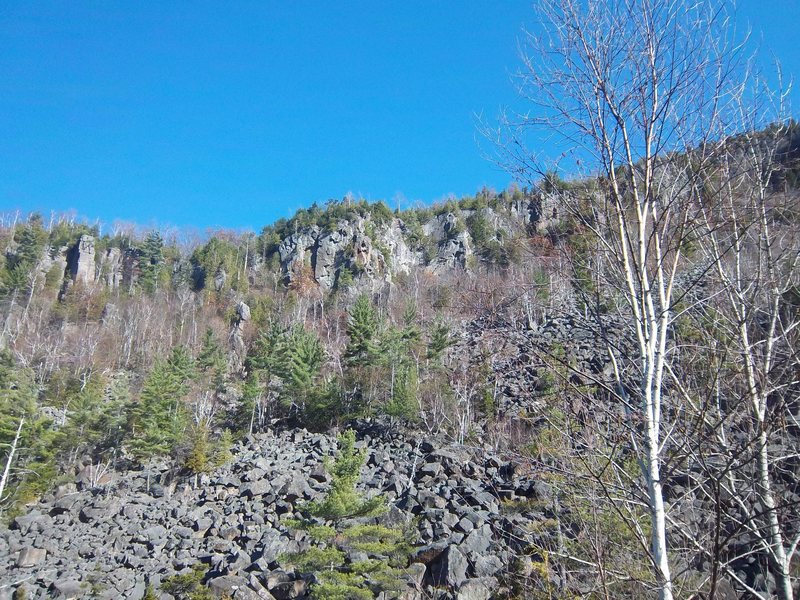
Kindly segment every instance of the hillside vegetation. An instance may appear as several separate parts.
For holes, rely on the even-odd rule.
[[[38,502],[52,503],[72,487],[111,495],[140,468],[149,473],[144,492],[186,481],[190,503],[226,480],[216,473],[264,434],[301,428],[326,433],[354,424],[360,433],[377,426],[383,438],[439,440],[430,449],[449,442],[499,453],[507,469],[527,474],[489,487],[485,534],[500,559],[495,567],[466,572],[486,587],[514,594],[547,596],[603,589],[616,598],[645,592],[650,577],[633,558],[640,516],[611,504],[614,486],[627,485],[608,467],[613,461],[634,483],[639,477],[626,449],[626,409],[616,398],[613,371],[634,367],[616,363],[603,348],[607,344],[631,354],[635,342],[616,307],[615,290],[598,269],[599,253],[585,214],[558,211],[573,201],[587,207],[603,186],[602,180],[565,182],[550,174],[537,188],[499,193],[483,190],[474,197],[396,214],[379,204],[348,199],[308,210],[253,235],[218,232],[196,245],[180,244],[157,231],[105,234],[79,223],[34,215],[4,224],[2,390],[3,514],[15,531],[25,531],[19,516]],[[728,496],[753,463],[744,458],[735,467],[717,447],[723,425],[732,450],[746,456],[758,433],[737,416],[742,370],[719,299],[724,287],[700,240],[689,238],[671,342],[680,373],[665,411],[673,422],[666,489],[675,526],[690,527],[692,542],[679,544],[685,585],[706,589],[714,561],[725,564],[716,584],[769,589],[769,563],[750,551],[746,501]],[[763,425],[769,429],[781,523],[789,535],[798,535],[796,472],[796,345],[791,342],[799,304],[795,271],[785,271],[779,309],[782,337],[770,375],[775,381]],[[352,563],[350,543],[326,541],[355,525],[308,521],[310,511],[298,502],[276,526],[290,539],[297,527],[306,532],[300,547],[277,543],[271,566],[296,577],[321,567],[315,552],[330,552],[322,562],[341,561],[337,577],[311,587],[321,597],[338,585],[364,591],[377,563]],[[386,499],[418,516],[412,546],[395,565],[428,565],[417,585],[463,587],[467,581],[442,553],[459,530],[439,530],[431,511],[439,510],[402,483]],[[798,196],[788,163],[776,170],[767,195],[769,224],[787,259],[797,256]],[[227,568],[198,556],[182,563],[202,580],[242,575],[243,564]],[[140,581],[163,581],[181,568],[160,569],[159,579],[142,562],[134,579],[118,576],[121,587]],[[753,305],[751,334],[759,337],[769,310]],[[492,511],[524,514],[513,526],[492,520]],[[796,144],[793,125],[778,141],[790,157]],[[413,453],[395,459],[415,482]],[[393,528],[370,530],[391,545]],[[442,465],[423,453],[432,466],[420,474],[437,472]],[[316,499],[318,493],[288,491],[294,497]],[[444,513],[465,514],[458,502]],[[403,577],[389,587],[416,585]],[[730,469],[712,487],[717,469]],[[359,482],[356,468],[345,487]],[[388,489],[372,480],[373,493]],[[331,287],[319,278],[332,272]]]

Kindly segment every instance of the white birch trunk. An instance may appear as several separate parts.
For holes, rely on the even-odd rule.
[[[14,458],[19,442],[24,422],[24,417],[21,417],[14,439],[11,445],[2,477],[0,480],[0,501],[2,501],[5,488],[6,488],[10,475],[10,473]]]

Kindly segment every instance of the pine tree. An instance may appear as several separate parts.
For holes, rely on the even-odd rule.
[[[196,361],[197,366],[201,372],[207,373],[224,367],[225,360],[223,351],[213,330],[209,327],[206,331],[202,341],[201,349]]]
[[[367,500],[361,494],[356,491],[356,485],[360,476],[360,471],[366,456],[366,451],[355,449],[355,432],[350,429],[339,435],[339,455],[332,465],[327,465],[332,477],[331,487],[322,501],[309,504],[308,509],[309,514],[328,520],[335,520],[347,518],[375,515],[384,509],[384,500],[378,497]]]
[[[402,334],[402,338],[406,344],[409,352],[413,352],[421,339],[421,334],[418,323],[419,318],[416,305],[413,301],[409,301],[404,310],[402,318],[403,323]]]
[[[379,354],[379,364],[387,375],[381,378],[385,392],[385,398],[382,408],[385,413],[391,416],[408,419],[412,419],[417,416],[417,365],[413,352],[415,341],[419,336],[419,331],[415,331],[413,324],[405,324],[402,329],[389,327],[382,333]]]
[[[185,461],[185,466],[191,471],[196,474],[208,473],[211,469],[212,463],[210,455],[211,451],[211,445],[209,441],[210,432],[206,425],[200,424],[192,427],[190,431],[189,438],[190,446],[188,455]]]
[[[315,334],[300,326],[295,326],[288,335],[283,337],[281,348],[279,352],[280,360],[278,370],[284,386],[281,396],[281,402],[287,408],[293,406],[303,410],[317,383],[324,356],[324,352],[321,342]]]
[[[139,402],[132,411],[134,438],[132,444],[135,455],[141,459],[155,455],[168,453],[183,439],[188,420],[186,408],[182,400],[188,390],[187,384],[194,372],[192,359],[184,346],[176,346],[167,361],[161,361],[156,363],[144,383]]]
[[[29,286],[30,280],[29,276],[40,260],[47,241],[47,233],[42,226],[41,216],[35,213],[29,218],[26,225],[17,229],[14,239],[17,243],[16,251],[10,258],[4,271],[1,283],[4,288],[22,290]]]
[[[433,326],[430,332],[427,354],[427,360],[437,363],[441,360],[444,350],[453,345],[455,341],[452,337],[449,327],[441,321],[437,321]]]
[[[212,329],[208,327],[203,339],[201,350],[196,360],[196,365],[200,372],[205,377],[205,384],[212,389],[218,395],[224,393],[227,373],[227,362],[223,351]]]
[[[169,370],[180,383],[181,395],[186,393],[185,385],[193,379],[195,375],[195,363],[187,347],[183,345],[178,345],[173,348],[167,363]]]
[[[357,492],[356,487],[365,458],[365,450],[355,450],[355,432],[348,430],[339,436],[339,453],[333,464],[325,463],[332,477],[331,487],[321,501],[310,503],[304,512],[310,519],[303,521],[289,521],[288,525],[307,530],[314,543],[308,550],[282,557],[292,563],[301,572],[314,574],[316,580],[311,589],[311,596],[318,600],[369,600],[387,592],[397,592],[405,586],[402,575],[410,553],[409,534],[401,529],[354,521],[354,517],[376,516],[387,508],[383,497],[367,499]],[[322,524],[320,519],[332,525]]]
[[[49,448],[52,437],[48,422],[37,414],[37,398],[38,392],[33,372],[29,369],[17,365],[9,351],[1,350],[0,358],[0,501],[7,501],[11,495],[15,502],[28,500],[44,488],[54,472],[53,467],[53,455]]]
[[[347,329],[348,341],[344,354],[346,362],[352,366],[366,366],[372,363],[375,357],[379,320],[375,310],[367,295],[361,294],[350,309]]]
[[[247,366],[251,373],[257,373],[261,381],[268,385],[271,377],[277,373],[278,366],[281,362],[281,354],[284,348],[282,341],[286,331],[275,321],[271,320],[268,325],[260,334],[256,340],[247,359]]]
[[[155,292],[158,288],[164,266],[164,256],[163,251],[164,245],[163,240],[159,232],[154,230],[148,234],[140,250],[139,267],[139,284],[146,292],[151,294]]]

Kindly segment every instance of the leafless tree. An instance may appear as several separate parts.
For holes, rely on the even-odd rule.
[[[576,191],[568,185],[554,186],[577,234],[586,242],[572,262],[578,279],[582,278],[586,312],[602,328],[602,312],[617,312],[634,343],[634,354],[628,357],[610,340],[606,347],[614,378],[613,400],[624,407],[628,445],[639,463],[645,489],[644,500],[649,519],[648,547],[647,556],[661,600],[674,597],[674,564],[667,538],[669,505],[665,502],[663,470],[672,435],[672,416],[681,413],[666,393],[668,372],[673,358],[670,338],[675,318],[676,288],[686,266],[685,243],[694,232],[693,208],[697,205],[697,166],[710,160],[718,134],[736,124],[727,123],[729,97],[741,89],[739,70],[742,47],[732,44],[732,28],[723,2],[671,0],[542,0],[537,3],[538,27],[526,33],[523,49],[524,67],[517,80],[522,98],[530,105],[525,114],[507,114],[495,133],[502,161],[522,179],[531,181],[549,173],[556,162],[530,151],[531,144],[559,148],[593,182]],[[633,507],[639,499],[632,481],[627,494],[619,494],[617,506]],[[681,158],[680,150],[695,149],[693,165]]]
[[[698,295],[697,309],[685,314],[694,316],[695,343],[701,345],[708,369],[693,369],[686,364],[672,372],[675,387],[705,426],[712,444],[692,449],[706,476],[697,487],[708,498],[725,497],[726,503],[716,502],[727,534],[711,553],[721,569],[757,598],[770,598],[771,590],[759,588],[737,576],[729,566],[742,559],[742,550],[730,546],[738,534],[746,534],[755,544],[747,550],[762,556],[775,579],[777,596],[784,600],[793,598],[792,561],[800,544],[800,523],[797,503],[790,501],[795,490],[797,453],[792,446],[792,431],[797,425],[797,394],[800,389],[800,295],[800,239],[796,223],[786,217],[800,205],[798,192],[774,189],[783,169],[798,167],[785,162],[779,152],[795,125],[782,117],[781,96],[765,96],[770,102],[739,101],[736,105],[742,133],[721,139],[714,158],[702,171],[702,190],[698,192],[698,220],[703,225],[695,240],[700,262],[707,271],[704,292]]]

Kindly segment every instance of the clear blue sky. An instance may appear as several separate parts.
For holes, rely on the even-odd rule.
[[[280,1],[190,2],[36,1],[6,0],[0,4],[0,210],[76,210],[79,215],[109,223],[116,219],[199,227],[218,226],[255,229],[312,202],[341,197],[347,192],[392,203],[400,193],[409,202],[472,193],[485,184],[502,190],[510,179],[482,156],[477,140],[475,113],[491,116],[516,99],[508,76],[517,69],[517,37],[532,13],[527,0]],[[740,19],[764,31],[764,47],[779,56],[787,73],[800,75],[797,33],[800,22],[800,0],[739,0]]]

